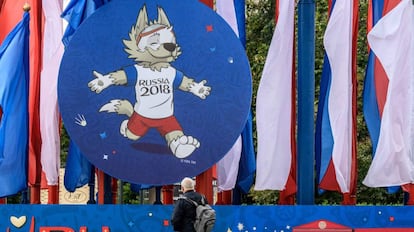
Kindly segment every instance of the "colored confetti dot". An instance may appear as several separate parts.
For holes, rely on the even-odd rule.
[[[392,222],[396,219],[392,216],[390,216],[389,219],[390,222]]]
[[[209,32],[213,31],[213,26],[211,25],[207,25],[206,28],[207,32]]]
[[[100,133],[100,135],[101,139],[105,139],[107,137],[106,132],[102,132],[104,133]]]
[[[233,62],[234,64],[234,60],[233,57],[229,57],[228,60],[228,62],[232,64]]]

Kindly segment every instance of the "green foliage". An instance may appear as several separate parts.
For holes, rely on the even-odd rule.
[[[247,0],[246,3],[246,50],[250,63],[253,82],[253,93],[252,108],[255,109],[255,99],[257,90],[262,73],[263,68],[267,55],[268,50],[273,33],[275,12],[275,8],[274,1],[261,1]]]
[[[62,127],[61,134],[62,132],[61,139],[61,166],[65,168],[67,155],[68,153],[69,146],[70,140],[69,142],[69,137],[65,128],[62,125]]]
[[[316,89],[315,98],[318,99],[319,93],[319,84],[322,72],[323,62],[325,49],[324,51],[323,40],[324,32],[325,32],[329,15],[327,1],[317,1],[316,3],[315,22],[315,73]]]
[[[272,204],[276,204],[278,197],[278,191],[272,190],[266,190],[262,191],[251,191],[250,195],[255,204],[262,205]]]
[[[124,183],[122,187],[123,188],[123,192],[122,197],[123,201],[122,204],[140,204],[141,202],[141,198],[139,193],[131,191],[130,187],[130,183]]]

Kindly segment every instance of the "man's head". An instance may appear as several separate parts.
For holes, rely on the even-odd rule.
[[[190,178],[189,177],[185,177],[181,182],[181,189],[184,193],[191,190],[194,190],[195,186],[195,182]]]

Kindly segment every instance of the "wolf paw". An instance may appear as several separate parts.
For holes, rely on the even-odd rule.
[[[202,99],[206,99],[206,97],[210,94],[211,88],[211,87],[204,85],[208,82],[205,80],[202,81],[198,83],[195,82],[190,84],[189,89],[190,92],[199,97]]]
[[[93,74],[96,78],[88,83],[88,87],[89,87],[91,91],[93,91],[97,93],[99,93],[106,88],[113,84],[113,79],[110,74],[104,75],[96,71],[93,71]]]
[[[185,158],[192,154],[195,149],[200,147],[200,145],[199,141],[191,136],[186,136],[184,135],[174,140],[170,143],[170,148],[173,154],[178,158]]]

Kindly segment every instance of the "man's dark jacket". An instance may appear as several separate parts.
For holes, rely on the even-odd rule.
[[[195,220],[196,216],[196,206],[191,202],[183,198],[180,198],[176,201],[171,221],[174,229],[174,231],[183,232],[195,232],[193,224]],[[188,191],[182,195],[185,197],[191,199],[199,204],[203,204],[201,200],[203,197],[202,195],[194,191]],[[205,203],[207,204],[207,200],[204,198]]]

